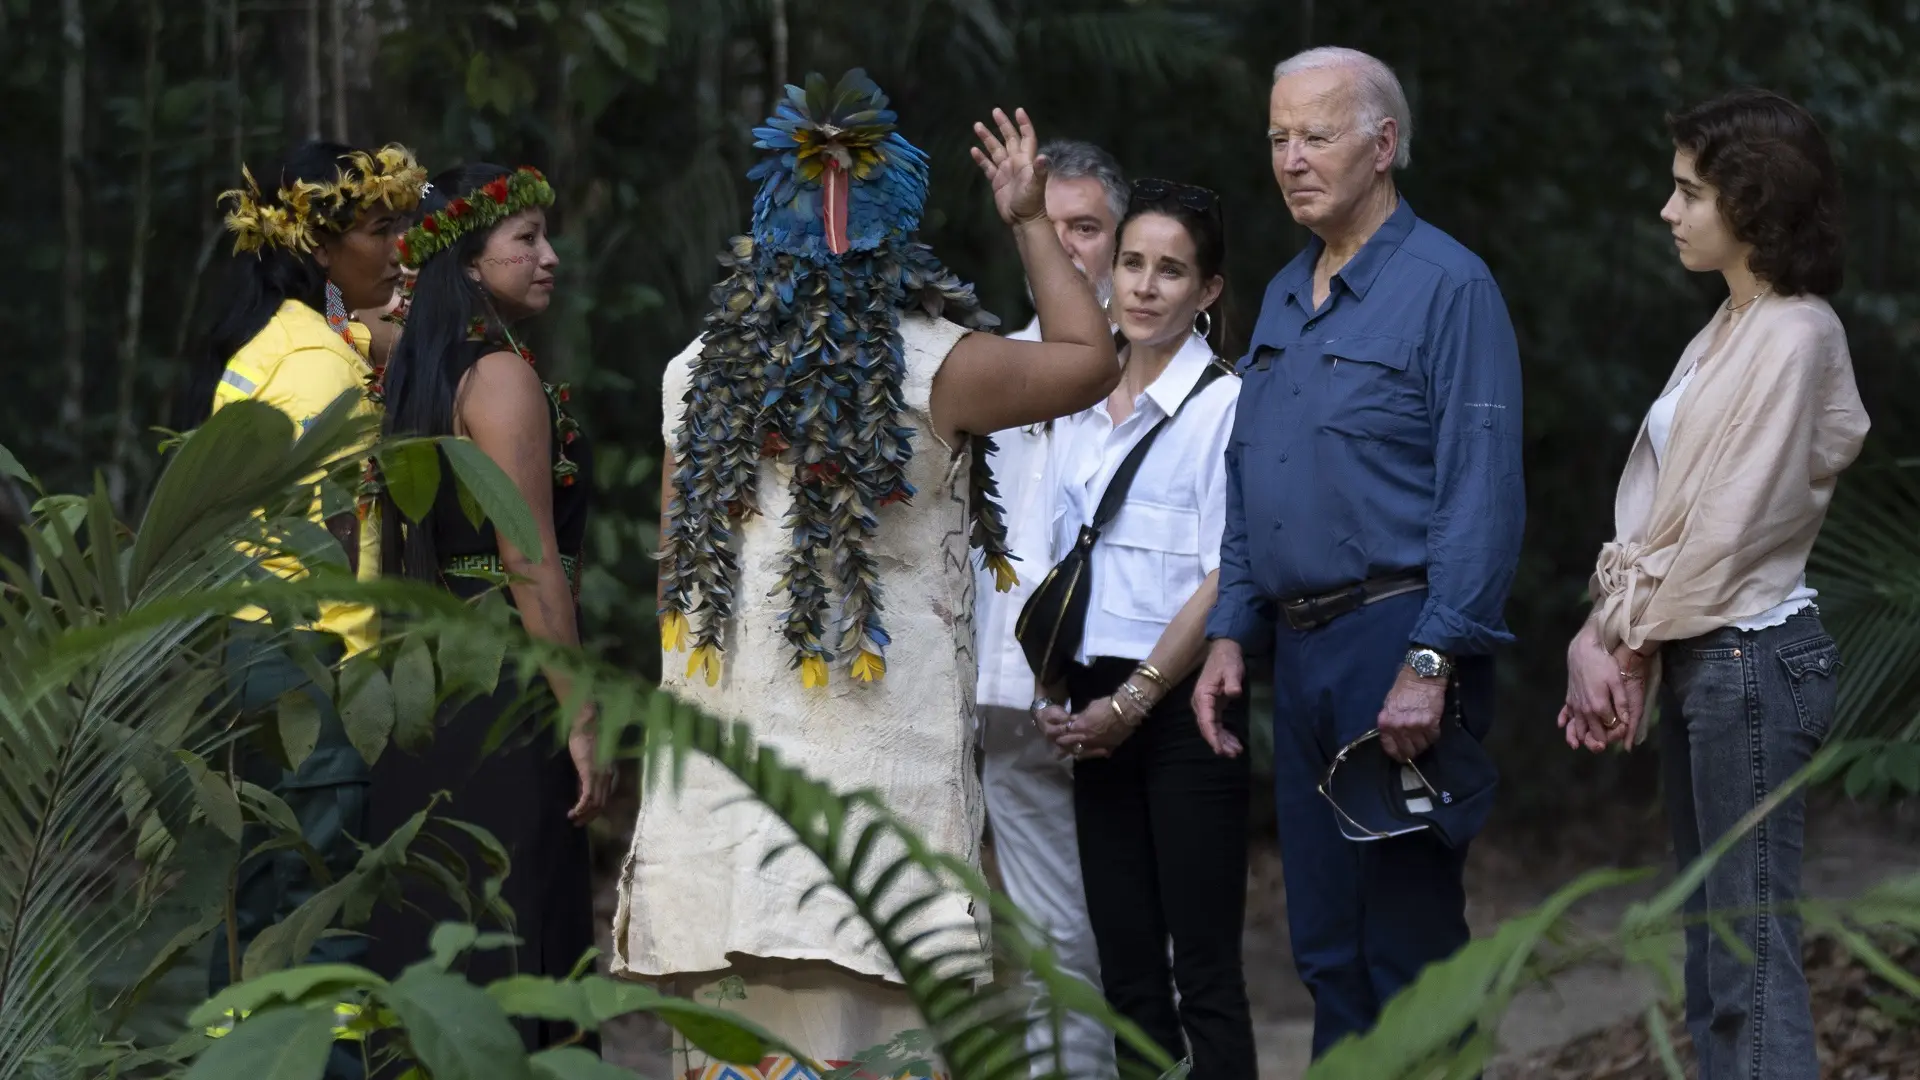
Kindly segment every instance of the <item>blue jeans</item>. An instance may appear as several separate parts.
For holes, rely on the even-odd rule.
[[[1317,1059],[1346,1035],[1371,1030],[1387,1000],[1417,978],[1426,965],[1449,957],[1470,940],[1462,881],[1467,845],[1449,849],[1428,832],[1361,844],[1348,840],[1340,832],[1330,805],[1317,789],[1326,768],[1341,747],[1375,726],[1389,689],[1403,665],[1412,630],[1427,596],[1424,591],[1384,600],[1305,632],[1279,625],[1275,640],[1274,784],[1291,941],[1296,969],[1316,1004],[1311,1053]],[[1493,665],[1491,657],[1460,657],[1457,667],[1463,721],[1475,738],[1485,738],[1493,719]]]
[[[1835,710],[1839,651],[1811,608],[1780,625],[1751,632],[1728,628],[1666,646],[1662,654],[1665,683],[1661,693],[1665,790],[1677,861],[1684,868],[1810,760],[1827,735]],[[1805,807],[1803,794],[1796,793],[1730,849],[1687,903],[1686,1017],[1704,1080],[1812,1080],[1819,1075],[1809,993],[1802,965],[1800,919],[1789,910],[1799,899]],[[1698,917],[1716,911],[1751,958],[1741,956]]]

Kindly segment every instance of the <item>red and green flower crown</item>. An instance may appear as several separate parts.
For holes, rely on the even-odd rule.
[[[462,236],[474,231],[490,229],[506,218],[530,208],[551,206],[554,200],[553,189],[541,172],[530,166],[521,166],[508,176],[497,178],[476,190],[452,199],[445,207],[426,216],[399,241],[398,249],[402,263],[410,269],[417,269],[433,256],[454,246]]]

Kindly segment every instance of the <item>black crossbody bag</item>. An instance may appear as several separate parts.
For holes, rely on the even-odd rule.
[[[1161,430],[1195,397],[1216,379],[1230,373],[1215,356],[1173,413],[1156,423],[1119,465],[1104,491],[1091,523],[1082,527],[1073,547],[1049,572],[1024,604],[1015,626],[1015,636],[1033,670],[1043,685],[1057,685],[1079,649],[1086,623],[1092,552],[1102,531],[1121,510],[1134,477]]]

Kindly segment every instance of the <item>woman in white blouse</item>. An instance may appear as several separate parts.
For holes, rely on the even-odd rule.
[[[1103,402],[1056,423],[1048,466],[1056,504],[1052,556],[1057,560],[1072,548],[1124,458],[1155,426],[1165,422],[1090,554],[1091,586],[1081,647],[1063,686],[1040,687],[1035,719],[1075,765],[1075,805],[1080,856],[1105,993],[1112,1005],[1177,1057],[1190,1045],[1195,1080],[1251,1080],[1257,1073],[1240,955],[1248,838],[1248,758],[1216,755],[1200,732],[1191,708],[1192,684],[1205,647],[1203,625],[1215,597],[1225,506],[1223,458],[1239,389],[1207,340],[1223,281],[1224,228],[1216,195],[1204,189],[1158,180],[1137,181],[1119,232],[1110,311],[1126,341],[1120,386]],[[1227,719],[1219,738],[1237,751],[1247,723],[1244,708]]]
[[[1854,381],[1844,330],[1826,299],[1841,283],[1841,193],[1831,153],[1815,121],[1800,106],[1764,91],[1739,91],[1670,118],[1675,190],[1662,213],[1686,269],[1723,275],[1730,294],[1684,352],[1632,450],[1616,497],[1616,539],[1603,547],[1592,585],[1595,611],[1569,648],[1569,690],[1560,718],[1569,745],[1599,751],[1616,741],[1637,744],[1648,690],[1658,685],[1668,813],[1678,862],[1689,864],[1809,761],[1832,725],[1840,657],[1820,622],[1804,570],[1840,473],[1856,458],[1869,426]],[[1798,1080],[1819,1075],[1797,916],[1805,802],[1796,794],[1719,858],[1688,905],[1686,1013],[1704,1080]],[[1720,912],[1732,934],[1715,934],[1701,916]]]

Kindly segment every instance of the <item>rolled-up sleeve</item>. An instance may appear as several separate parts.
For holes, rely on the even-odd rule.
[[[1502,615],[1516,569],[1524,527],[1525,505],[1522,460],[1522,384],[1516,338],[1498,286],[1486,278],[1464,282],[1441,307],[1431,338],[1429,390],[1434,439],[1435,493],[1427,540],[1429,595],[1411,636],[1412,642],[1455,655],[1483,654],[1512,640]]]
[[[1208,638],[1227,638],[1237,641],[1248,652],[1264,651],[1270,642],[1273,629],[1273,608],[1270,599],[1262,594],[1251,572],[1248,537],[1243,506],[1241,468],[1236,445],[1230,441],[1224,450],[1224,521],[1219,552],[1219,574],[1217,599],[1207,621],[1206,634]],[[1236,407],[1245,409],[1249,402],[1244,394]]]

